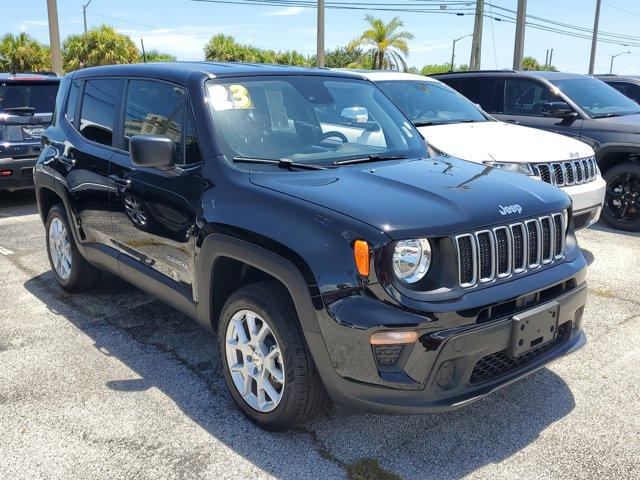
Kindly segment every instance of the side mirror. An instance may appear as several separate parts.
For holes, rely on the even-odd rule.
[[[137,166],[155,168],[165,170],[172,168],[175,162],[176,154],[175,144],[173,140],[166,136],[154,135],[134,135],[129,140],[129,146],[130,154],[133,164]]]
[[[561,101],[559,102],[552,102],[542,105],[542,115],[544,116],[556,118],[573,118],[577,116],[577,113],[566,103]]]

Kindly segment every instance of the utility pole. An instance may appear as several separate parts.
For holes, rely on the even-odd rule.
[[[324,42],[324,35],[325,31],[324,24],[325,23],[324,18],[325,3],[324,0],[318,0],[317,5],[317,68],[324,68],[324,55],[325,51]]]
[[[553,47],[550,51],[548,66],[549,67],[553,66],[552,65],[553,49]]]
[[[87,33],[87,20],[86,11],[92,0],[90,0],[85,4],[83,4],[83,11],[84,29],[84,33]]]
[[[63,73],[60,43],[60,39],[58,19],[57,6],[56,0],[47,0],[48,19],[50,39],[51,58],[53,71],[58,75],[62,75]]]
[[[629,54],[632,52],[628,51],[625,51],[611,56],[610,71],[609,73],[612,74],[613,64],[615,58],[621,55],[625,54]]]
[[[518,0],[517,16],[516,21],[516,28],[514,48],[513,69],[518,70],[522,69],[524,46],[525,33],[526,13],[526,0]]]
[[[545,68],[549,66],[549,49],[546,50],[545,64]]]
[[[476,0],[476,6],[474,26],[471,54],[469,66],[469,70],[479,70],[481,65],[481,55],[482,33],[484,13],[484,0]]]
[[[599,23],[601,0],[596,0],[596,8],[594,21],[594,25],[592,37],[592,41],[590,57],[589,69],[588,74],[594,74],[594,68],[596,51]]]
[[[467,37],[473,36],[471,35],[473,34],[468,34],[463,36],[462,36],[453,40],[451,63],[450,71],[454,71],[455,65],[454,63],[455,59],[455,52],[456,42]]]

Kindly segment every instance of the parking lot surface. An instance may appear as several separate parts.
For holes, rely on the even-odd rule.
[[[237,411],[222,379],[215,336],[178,312],[120,280],[106,274],[96,292],[71,296],[60,289],[49,271],[44,244],[44,231],[37,214],[32,191],[0,195],[0,436],[0,478],[179,478],[416,478],[640,478],[640,235],[612,231],[601,225],[578,235],[590,265],[588,277],[590,295],[583,322],[589,343],[578,352],[466,408],[451,413],[417,416],[344,415],[332,410],[300,431],[275,434],[258,430]]]

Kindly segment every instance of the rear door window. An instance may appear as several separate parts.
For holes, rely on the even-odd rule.
[[[476,104],[480,105],[482,109],[488,112],[493,113],[499,112],[500,108],[498,98],[501,92],[501,83],[497,77],[480,77],[478,78],[463,78],[459,89],[460,93]]]
[[[77,82],[74,81],[70,87],[65,113],[67,120],[74,126],[77,118],[76,114],[78,97],[80,92],[80,88]]]
[[[81,134],[87,139],[108,146],[112,146],[113,140],[113,134],[117,110],[121,96],[121,89],[122,81],[118,79],[97,79],[86,81],[83,95],[79,129]]]

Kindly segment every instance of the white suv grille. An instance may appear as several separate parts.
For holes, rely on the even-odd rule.
[[[590,182],[596,179],[598,171],[596,159],[592,157],[584,159],[559,162],[534,164],[534,171],[543,181],[559,187],[581,184]]]

